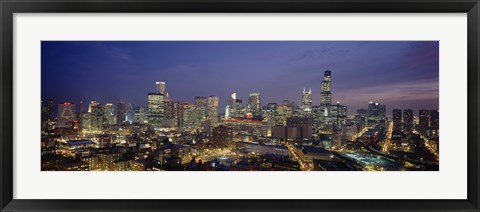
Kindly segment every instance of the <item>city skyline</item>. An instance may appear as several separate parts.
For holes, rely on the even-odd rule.
[[[174,101],[194,102],[194,96],[210,96],[215,95],[219,97],[219,113],[223,113],[232,93],[237,93],[237,98],[247,102],[249,93],[260,93],[262,106],[271,102],[280,103],[284,100],[292,100],[301,107],[303,89],[312,89],[313,105],[320,105],[320,83],[323,77],[323,70],[332,69],[332,103],[338,102],[347,106],[349,115],[355,115],[357,109],[366,107],[369,101],[379,102],[387,106],[387,114],[391,115],[392,109],[438,109],[438,42],[343,42],[308,42],[304,41],[272,42],[229,41],[221,42],[169,42],[161,42],[42,42],[42,100],[53,99],[57,102],[70,101],[75,103],[95,101],[117,103],[120,99],[138,106],[147,106],[147,93],[156,91],[154,84],[157,80],[166,82],[166,90]],[[173,51],[166,58],[190,52],[189,56],[171,61],[153,62],[147,58],[141,60],[139,56],[157,51],[164,52],[169,49]],[[223,58],[227,61],[207,60],[202,63],[198,61],[208,55],[222,57],[221,53],[227,53]],[[250,62],[251,69],[242,67],[242,59]],[[157,71],[147,70],[149,66],[160,65]],[[355,69],[347,69],[354,61],[358,62]],[[223,71],[229,67],[235,67],[230,71]],[[350,64],[341,64],[351,60]],[[366,72],[358,71],[369,68]],[[231,59],[233,54],[239,56]],[[143,60],[145,64],[138,65]],[[281,65],[271,65],[279,62]],[[243,86],[236,83],[245,83]]]
[[[41,171],[439,171],[439,132],[440,120],[438,104],[438,42],[424,41],[382,42],[282,41],[252,41],[105,42],[50,42],[42,42]]]

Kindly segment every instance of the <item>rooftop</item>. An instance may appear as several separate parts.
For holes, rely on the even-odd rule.
[[[68,143],[66,144],[71,145],[87,145],[96,144],[92,141],[90,140],[71,140],[66,142]]]

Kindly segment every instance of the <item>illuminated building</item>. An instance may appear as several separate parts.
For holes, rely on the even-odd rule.
[[[166,104],[165,106],[166,99],[165,82],[159,81],[157,82],[156,83],[156,88],[157,92],[155,93],[148,93],[148,123],[156,127],[163,126],[165,122],[165,110]]]
[[[249,95],[248,106],[249,112],[251,112],[252,113],[254,117],[258,117],[260,115],[261,107],[260,93],[250,93]]]
[[[439,130],[439,110],[430,110],[430,128]]]
[[[227,119],[230,118],[230,105],[226,105],[225,112],[225,117],[223,117]]]
[[[361,115],[356,115],[355,117],[355,121],[357,128],[357,132],[359,132],[366,127],[366,117]]]
[[[312,94],[311,87],[308,92],[307,92],[304,87],[302,99],[302,109],[305,114],[311,114],[312,110]]]
[[[233,130],[231,127],[225,126],[220,126],[213,128],[213,130],[212,135],[213,133],[212,139],[212,143],[215,148],[223,148],[230,147],[233,143]]]
[[[237,103],[236,99],[237,101],[236,93],[232,93],[230,97],[229,108],[229,114],[233,115],[232,116],[236,113],[237,107]]]
[[[84,162],[70,161],[66,161],[61,164],[61,166],[56,170],[61,171],[88,171],[90,170],[88,164]]]
[[[294,110],[298,107],[297,106],[294,101],[287,100],[283,100],[282,102],[282,106],[283,105],[293,108],[291,109]]]
[[[162,94],[160,95],[165,95],[166,87],[166,83],[161,81],[157,81],[159,82],[156,82],[156,87],[157,93]]]
[[[308,139],[312,138],[313,131],[312,130],[313,126],[311,118],[297,117],[291,117],[287,119],[287,125],[285,126],[274,126],[272,130],[272,136],[279,139],[291,140],[304,139]]]
[[[313,124],[311,118],[295,117],[291,117],[287,119],[287,126],[289,129],[287,129],[287,138],[296,139],[308,139],[312,137],[312,128]],[[296,128],[294,131],[298,134],[294,135],[289,135],[288,131],[291,128]]]
[[[148,114],[148,109],[143,107],[135,107],[134,110],[135,121],[138,123],[144,123],[148,122],[148,117],[147,112]]]
[[[400,109],[393,109],[392,113],[393,117],[393,133],[397,134],[401,134],[403,131],[403,119],[402,110]]]
[[[147,161],[144,159],[136,159],[138,160],[134,160],[132,164],[131,171],[146,171],[147,169]]]
[[[312,163],[314,159],[315,160],[330,160],[332,155],[331,152],[325,149],[320,147],[308,146],[297,145],[293,145],[293,149],[294,151],[299,157],[303,162],[308,162]]]
[[[52,120],[54,119],[54,100],[50,99],[48,99],[47,102],[47,106],[46,111],[47,115],[47,119]]]
[[[79,111],[77,115],[78,118],[81,118],[84,112],[84,106],[83,101],[80,101],[79,107]]]
[[[200,114],[197,114],[202,117],[202,121],[206,118],[207,104],[207,98],[202,96],[196,96],[195,99],[195,106],[197,107]]]
[[[253,142],[237,142],[236,145],[244,150],[248,152],[253,152],[253,153],[261,155],[270,154],[282,156],[291,156],[287,146],[279,145],[271,145],[261,144]]]
[[[117,112],[116,117],[117,124],[121,124],[125,121],[127,120],[127,109],[125,104],[126,103],[122,101],[124,100],[120,100],[117,104]]]
[[[103,171],[114,171],[114,165],[115,161],[119,161],[121,157],[122,153],[110,153],[106,154],[97,154],[92,156],[88,158],[82,159],[83,161],[88,163],[90,168],[90,170]]]
[[[126,106],[126,121],[129,121],[127,122],[132,123],[136,121],[135,118],[135,114],[134,105],[131,103],[126,103],[125,108]]]
[[[428,137],[431,138],[438,138],[439,136],[439,110],[430,110],[430,126],[427,132]]]
[[[224,120],[222,124],[231,128],[236,132],[242,134],[246,135],[261,136],[266,136],[267,130],[267,123],[264,121],[250,119],[238,118],[230,118],[232,119],[228,119]]]
[[[275,125],[282,126],[286,126],[287,122],[287,119],[293,116],[293,108],[289,105],[280,105],[276,107],[275,121]]]
[[[218,96],[209,96],[208,99],[208,120],[209,120],[212,127],[216,127],[218,124],[218,114],[219,100]]]
[[[355,116],[355,120],[357,127],[357,132],[359,132],[366,127],[366,123],[368,110],[366,109],[357,109],[357,115]]]
[[[363,116],[366,117],[368,113],[368,110],[366,109],[360,108],[362,109],[357,109],[357,115]]]
[[[177,105],[175,105],[179,102],[172,101],[168,93],[166,93],[165,98],[165,115],[166,119],[171,120],[175,120],[177,115],[176,113],[176,109]]]
[[[357,127],[354,123],[350,122],[345,125],[342,126],[342,140],[351,140],[357,133]]]
[[[312,111],[313,129],[313,134],[317,134],[317,133],[320,129],[323,124],[324,117],[323,119],[323,117],[324,113],[323,108],[317,105],[312,107]]]
[[[59,148],[57,149],[57,153],[66,157],[74,157],[82,155],[89,155],[91,151],[91,149],[95,147],[96,143],[90,140],[69,140],[68,142],[62,143],[59,144]]]
[[[367,110],[366,126],[370,128],[373,128],[378,129],[380,134],[383,135],[387,126],[386,110],[386,106],[381,104],[377,102],[369,102],[369,104]]]
[[[346,124],[347,112],[348,107],[344,105],[340,105],[340,102],[336,102],[338,103],[334,105],[331,105],[331,112],[330,117],[334,125],[334,129],[337,130],[341,129],[341,126],[345,124]]]
[[[238,113],[238,110],[242,110],[243,108],[243,100],[241,99],[236,99],[236,109]]]
[[[113,106],[112,104],[108,104],[108,106],[100,104],[99,102],[95,101],[91,101],[88,106],[88,111],[82,115],[82,119],[81,123],[82,125],[82,129],[89,131],[99,131],[104,130],[105,126],[109,124],[109,120],[112,124],[115,124],[115,116],[113,113]],[[110,110],[108,114],[105,112],[105,108],[107,108],[107,110]]]
[[[58,105],[58,126],[61,127],[72,127],[72,124],[75,119],[75,104],[73,104],[69,102],[65,102],[63,103]]]
[[[244,107],[243,106],[243,101],[240,99],[235,99],[235,105],[233,111],[234,109],[235,113],[230,113],[230,117],[240,118],[244,117],[246,112]],[[230,111],[232,111],[232,107],[230,107]]]
[[[275,118],[277,111],[277,106],[279,106],[275,103],[268,103],[267,105],[263,107],[262,112],[263,116],[263,120],[266,121],[268,126],[267,131],[267,136],[271,136],[272,134],[272,127],[275,126]]]
[[[162,123],[165,116],[164,103],[164,95],[163,95],[159,93],[149,93],[148,96],[148,120],[149,124],[151,124],[155,126],[160,126]]]
[[[178,111],[177,113],[178,108],[178,104],[179,102],[170,100],[170,101],[165,102],[165,127],[177,127],[178,125],[178,118],[177,120]]]
[[[41,103],[41,118],[42,126],[48,119],[48,114],[47,110],[48,110],[46,105],[43,104],[43,100]],[[42,129],[44,128],[43,126]]]
[[[194,130],[200,129],[202,126],[204,109],[203,107],[199,107],[195,105],[188,104],[183,106],[183,128]]]
[[[368,108],[367,111],[367,116],[369,120],[384,120],[386,117],[386,106],[381,104],[377,102],[369,102]]]
[[[429,111],[424,109],[420,109],[419,112],[419,122],[418,126],[419,132],[425,135],[430,123],[429,122],[430,120]]]
[[[185,109],[191,104],[184,102],[177,102],[175,106],[176,118],[177,124],[176,122],[176,127],[179,128],[184,128],[184,121]]]
[[[79,122],[78,120],[74,120],[72,123],[72,127],[64,128],[66,127],[58,127],[53,129],[53,133],[56,135],[60,136],[65,139],[75,139],[78,135],[78,133],[80,129]]]
[[[331,86],[331,72],[332,71],[328,70],[324,72],[324,79],[321,84],[321,85],[320,106],[323,111],[323,115],[324,117],[328,117],[330,114],[330,108],[332,99]]]
[[[104,107],[104,120],[106,125],[112,125],[117,123],[116,118],[118,116],[115,116],[114,111],[114,107],[112,103],[106,103]]]
[[[404,133],[410,134],[413,133],[413,110],[411,109],[406,109],[404,110],[403,111],[403,119],[404,129]]]

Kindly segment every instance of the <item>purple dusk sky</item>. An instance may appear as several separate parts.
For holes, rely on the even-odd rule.
[[[53,99],[57,102],[70,101],[76,103],[94,100],[115,103],[122,99],[137,106],[147,106],[147,92],[155,92],[155,81],[165,81],[168,93],[175,100],[193,102],[195,96],[218,95],[220,104],[219,112],[224,112],[230,93],[234,92],[246,104],[249,93],[261,92],[261,105],[271,102],[281,103],[284,99],[293,100],[300,106],[303,88],[312,89],[314,105],[318,105],[320,100],[320,87],[324,71],[328,69],[332,71],[332,100],[348,106],[348,114],[355,114],[357,108],[366,108],[369,101],[379,102],[386,105],[388,115],[393,108],[414,109],[417,116],[417,109],[439,109],[439,43],[435,41],[197,41],[107,41],[103,42],[81,41],[43,41],[41,51],[41,92],[42,100]]]

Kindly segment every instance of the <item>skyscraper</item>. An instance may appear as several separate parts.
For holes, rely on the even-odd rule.
[[[439,128],[439,110],[430,110],[430,128],[438,130]]]
[[[218,123],[218,114],[219,100],[218,96],[209,96],[208,99],[208,119],[210,122],[212,127],[216,127]]]
[[[414,123],[413,118],[413,110],[411,109],[405,109],[403,112],[403,116],[404,132],[408,134],[414,133],[413,132],[413,127]]]
[[[58,126],[61,127],[71,127],[73,122],[75,119],[75,104],[73,104],[70,102],[65,102],[63,103],[58,105]]]
[[[418,128],[421,134],[426,134],[426,132],[429,127],[429,123],[430,119],[429,115],[429,111],[424,109],[420,109],[419,112],[419,121]]]
[[[330,108],[332,99],[331,88],[331,72],[330,70],[326,70],[324,73],[324,79],[321,84],[321,88],[320,105],[322,111],[323,109],[323,116],[328,117],[330,114]]]
[[[393,109],[392,113],[393,117],[393,132],[397,134],[401,133],[403,130],[403,124],[402,117],[403,119],[402,110],[400,109]]]
[[[189,103],[178,101],[180,102],[177,102],[175,107],[177,108],[175,110],[176,114],[176,118],[177,122],[176,126],[179,128],[184,128],[184,112],[186,108],[190,105]]]
[[[166,83],[161,81],[157,81],[159,82],[156,82],[156,89],[159,94],[165,95],[166,89]]]
[[[231,118],[230,117],[230,105],[226,105],[225,112],[225,119]]]
[[[176,106],[177,102],[171,100],[168,91],[167,93],[166,91],[164,100],[165,104],[165,118],[171,120],[176,119]]]
[[[148,122],[153,125],[158,126],[159,126],[163,125],[165,117],[165,103],[166,93],[165,86],[166,86],[165,82],[159,81],[157,82],[156,83],[156,88],[157,92],[155,93],[148,93],[148,107],[147,105],[148,111],[147,115],[148,117]],[[117,121],[118,123],[118,119],[117,117]]]
[[[236,113],[241,112],[243,108],[243,103],[242,99],[236,99],[236,104],[235,109],[236,107]]]
[[[373,120],[377,121],[381,120],[385,120],[386,116],[386,106],[381,104],[377,102],[369,102],[368,108],[367,111],[367,116],[369,120]]]
[[[346,124],[347,112],[348,109],[347,106],[339,104],[341,103],[337,101],[337,104],[333,105],[331,105],[331,117],[334,123],[334,130],[340,130],[342,125]]]
[[[126,121],[130,122],[131,123],[135,122],[136,121],[135,118],[135,111],[134,106],[131,102],[125,104],[126,117]]]
[[[236,107],[237,109],[236,102],[236,93],[232,93],[230,97],[229,104],[229,115],[234,115],[236,112]]]
[[[202,112],[202,110],[204,114],[204,110],[197,105],[188,104],[184,104],[183,107],[183,117],[182,115],[183,120],[182,122],[183,128],[194,130],[201,128],[202,123],[204,116],[201,116]]]
[[[126,122],[126,106],[124,101],[122,100],[120,100],[117,104],[116,119],[116,123],[118,124],[122,124],[125,120]]]
[[[48,99],[47,102],[47,109],[46,111],[47,115],[47,119],[52,120],[54,119],[54,100],[50,99]]]
[[[81,118],[84,112],[84,106],[83,101],[80,101],[79,107],[79,111],[77,116],[79,117],[77,118]]]
[[[248,108],[252,114],[256,117],[259,115],[260,115],[261,107],[260,93],[250,93],[249,96],[248,104]]]
[[[171,120],[176,119],[177,111],[176,112],[178,102],[174,101],[169,101],[165,103],[165,116],[166,118]]]
[[[198,116],[202,118],[201,122],[202,121],[206,118],[207,102],[207,98],[202,96],[196,96],[195,99],[195,105],[198,109],[197,111],[199,112]]]
[[[82,128],[85,129],[95,131],[103,130],[105,124],[108,124],[108,121],[105,116],[105,105],[103,105],[96,101],[91,101],[88,106],[88,112],[82,115]],[[115,121],[115,116],[112,111],[111,118],[111,120]],[[113,104],[110,104],[112,110],[113,110]],[[114,122],[111,124],[115,124]]]
[[[104,124],[107,124],[112,125],[117,123],[116,121],[116,117],[117,117],[114,112],[114,105],[111,103],[106,103],[104,109]]]
[[[302,100],[303,98],[302,105],[302,109],[306,114],[310,114],[312,111],[312,94],[311,87],[308,92],[307,92],[304,87],[303,93]]]
[[[163,95],[159,93],[149,93],[148,96],[148,122],[153,125],[160,126],[162,123],[164,116],[164,95]]]

